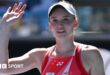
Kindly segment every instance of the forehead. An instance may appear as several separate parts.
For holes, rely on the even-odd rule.
[[[61,12],[62,14],[65,13],[71,15],[65,8],[59,5],[57,6],[55,6],[51,11],[49,15],[49,18],[52,14]]]

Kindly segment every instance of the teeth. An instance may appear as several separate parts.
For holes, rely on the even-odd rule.
[[[57,31],[58,33],[62,33],[66,31]]]

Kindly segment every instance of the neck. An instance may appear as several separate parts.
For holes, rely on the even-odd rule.
[[[61,40],[63,41],[59,40],[57,41],[56,42],[56,53],[59,54],[66,54],[66,53],[74,50],[75,46],[73,42],[73,40]]]

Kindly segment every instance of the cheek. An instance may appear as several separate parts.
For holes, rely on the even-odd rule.
[[[50,25],[50,29],[54,28],[52,27],[54,26]]]
[[[66,28],[70,28],[70,25],[65,25]]]
[[[66,28],[68,33],[73,33],[74,29],[74,26],[72,25],[68,25],[64,28]]]
[[[49,27],[52,32],[54,28],[52,24],[49,24]]]
[[[64,27],[70,30],[73,30],[74,26],[75,25],[70,24],[72,25],[67,25]]]

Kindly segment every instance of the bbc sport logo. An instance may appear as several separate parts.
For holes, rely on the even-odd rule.
[[[0,69],[4,69],[11,68],[16,68],[14,69],[19,68],[23,68],[23,64],[0,64]]]

